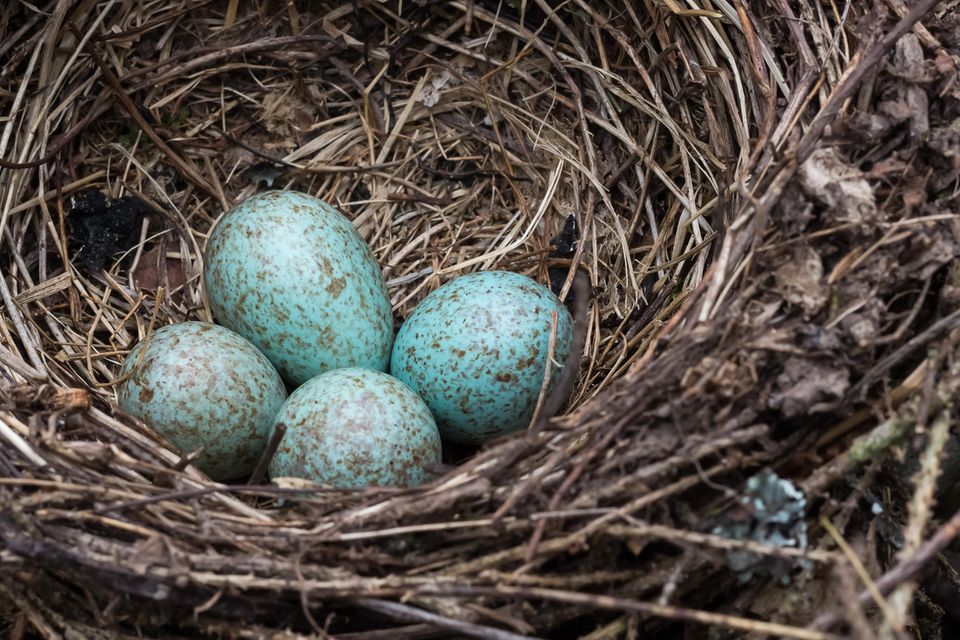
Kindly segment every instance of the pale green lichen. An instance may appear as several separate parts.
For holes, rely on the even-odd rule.
[[[802,490],[788,480],[782,479],[770,470],[765,470],[747,480],[745,492],[739,500],[740,508],[734,513],[727,514],[722,523],[713,529],[714,534],[728,538],[755,542],[773,547],[807,549],[807,535],[805,519],[806,498]],[[760,555],[746,551],[737,550],[727,553],[727,563],[743,583],[758,574],[771,576],[786,584],[789,580],[789,572],[795,566],[805,567],[808,561],[800,560],[796,564],[785,558]]]

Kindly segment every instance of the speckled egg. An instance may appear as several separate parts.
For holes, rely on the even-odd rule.
[[[289,191],[269,191],[249,198],[227,213],[212,231],[205,250],[204,284],[209,305],[220,323],[250,340],[267,356],[286,380],[299,384],[327,370],[354,366],[386,371],[393,337],[392,313],[382,273],[372,253],[349,220],[327,203],[310,195]]]
[[[277,414],[276,421],[285,424],[287,431],[270,465],[271,477],[295,477],[343,488],[370,486],[415,486],[427,478],[427,465],[439,463],[441,458],[441,440],[436,424],[426,405],[411,389],[386,373],[358,368],[347,368],[324,373],[312,379],[293,392]]]
[[[525,276],[505,271],[489,271],[462,276],[430,293],[415,309],[400,329],[392,351],[391,373],[416,391],[426,402],[436,419],[444,439],[467,444],[480,444],[490,439],[527,427],[532,418],[544,379],[552,327],[552,312],[557,312],[557,327],[554,361],[562,365],[570,349],[572,338],[572,320],[568,311],[551,291]],[[559,381],[560,365],[552,369],[550,391]]]
[[[155,331],[148,341],[141,342],[132,349],[121,370],[117,390],[118,403],[123,410],[141,419],[185,454],[204,448],[195,465],[215,480],[230,480],[249,474],[262,454],[272,427],[274,416],[286,398],[286,389],[280,376],[266,357],[244,338],[223,327],[203,322],[187,322],[163,327]]]

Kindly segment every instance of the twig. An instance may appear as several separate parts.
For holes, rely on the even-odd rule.
[[[869,593],[873,603],[880,608],[885,620],[889,623],[894,621],[893,613],[864,566],[854,551],[828,519],[822,518],[822,524],[827,532],[838,546],[858,576],[865,585],[865,591]]]
[[[557,383],[553,391],[547,398],[540,410],[532,430],[538,432],[543,429],[550,420],[557,415],[571,394],[579,372],[579,367],[585,344],[588,328],[590,301],[591,295],[589,277],[582,271],[578,271],[574,281],[574,315],[573,334],[570,349],[566,357]]]
[[[591,460],[598,454],[606,450],[607,446],[636,416],[634,411],[629,411],[603,433],[603,436],[593,443],[575,467],[568,473],[559,487],[554,493],[548,505],[548,510],[555,510],[563,496],[582,474]],[[526,562],[531,562],[536,554],[541,540],[545,532],[547,521],[540,521],[530,538],[525,555]]]
[[[248,482],[251,485],[257,485],[261,484],[266,475],[269,465],[282,441],[287,429],[284,423],[276,423],[270,435],[268,442],[251,475]]]
[[[466,637],[479,638],[483,640],[530,640],[531,636],[522,635],[511,632],[444,617],[418,608],[403,604],[379,599],[362,599],[355,601],[359,606],[388,616],[396,620],[430,623],[438,627],[452,631]]]
[[[654,538],[663,540],[676,545],[685,545],[692,549],[703,546],[724,550],[740,550],[766,556],[794,559],[805,559],[825,563],[835,563],[842,560],[835,552],[771,546],[748,540],[740,540],[714,535],[637,521],[629,526],[625,525],[612,525],[604,530],[604,534],[616,537]]]
[[[539,415],[545,401],[547,393],[551,386],[553,380],[556,345],[557,341],[557,333],[559,329],[559,314],[555,309],[550,313],[551,321],[544,370],[540,387],[533,413],[531,429],[539,423]]]
[[[909,505],[909,518],[904,533],[904,543],[898,555],[905,559],[919,547],[931,517],[937,480],[941,473],[940,460],[949,435],[952,421],[949,408],[944,410],[934,422],[929,432],[927,446],[921,458],[921,468],[917,475],[916,485],[913,497]],[[900,585],[891,595],[892,618],[889,622],[895,632],[902,632],[906,626],[906,617],[917,585],[909,581]]]
[[[193,70],[236,56],[287,48],[297,44],[323,44],[329,46],[331,54],[341,46],[331,37],[324,35],[299,35],[270,38],[260,38],[233,46],[211,46],[180,52],[152,65],[131,71],[123,77],[125,81],[175,64],[186,59],[183,65],[166,71],[135,87],[134,90],[141,90],[151,85],[155,86],[173,76],[181,77]]]
[[[802,164],[809,156],[822,136],[827,126],[835,120],[845,102],[853,95],[866,75],[874,70],[881,59],[889,54],[896,42],[938,4],[942,0],[917,0],[910,9],[889,32],[885,34],[868,49],[852,61],[845,71],[842,79],[811,123],[797,145],[795,152],[796,161]]]
[[[912,417],[893,416],[875,427],[867,433],[857,438],[846,451],[836,457],[828,463],[817,468],[801,485],[807,495],[823,495],[830,485],[851,468],[872,460],[886,452],[894,445],[906,439],[914,422]]]
[[[930,561],[938,554],[945,549],[960,532],[960,511],[958,511],[926,542],[907,558],[902,559],[879,579],[874,582],[878,592],[882,595],[887,595],[904,582],[914,579],[926,565]],[[818,630],[825,630],[829,629],[841,621],[840,615],[834,611],[819,616],[808,628]],[[859,603],[865,606],[873,601],[873,595],[865,589],[858,596]]]
[[[231,134],[217,127],[211,127],[212,130],[224,138],[229,142],[240,147],[245,150],[262,159],[279,166],[297,170],[302,169],[302,167],[266,153],[242,141]]]
[[[167,157],[182,174],[196,186],[211,196],[216,201],[220,201],[220,193],[203,178],[202,178],[196,168],[174,151],[146,120],[132,100],[123,88],[118,79],[96,51],[92,43],[87,42],[87,51],[101,71],[109,86],[131,117],[150,139],[164,152]],[[76,35],[80,37],[79,31],[71,25]]]
[[[20,435],[9,426],[4,418],[4,416],[0,415],[0,435],[33,465],[39,468],[45,467],[47,463],[43,458],[38,455]]]
[[[61,640],[62,636],[50,625],[41,612],[37,610],[29,600],[0,582],[0,592],[8,602],[12,603],[19,612],[26,617],[30,624],[41,636],[47,640]]]
[[[492,587],[480,587],[445,585],[432,587],[423,587],[417,591],[425,594],[469,597],[474,596],[504,597],[511,596],[550,601],[599,609],[630,612],[672,620],[688,622],[799,640],[839,640],[840,636],[809,629],[805,629],[777,623],[766,622],[729,615],[667,605],[656,604],[611,596],[534,587],[518,587],[503,585]]]
[[[870,387],[892,368],[919,349],[942,337],[960,326],[960,308],[934,323],[875,364],[861,379],[848,390],[844,397],[844,405],[861,399],[862,395],[868,391]]]
[[[91,106],[85,110],[86,113],[80,121],[51,144],[48,153],[38,160],[23,162],[13,162],[0,157],[0,168],[4,168],[16,170],[34,169],[45,165],[53,161],[70,142],[86,130],[86,128],[111,107],[112,100],[110,94],[103,93],[99,95]]]

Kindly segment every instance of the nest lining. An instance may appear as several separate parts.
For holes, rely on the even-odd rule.
[[[641,59],[642,50],[619,50],[604,68],[594,66],[581,37],[533,7],[544,35],[478,4],[469,7],[482,41],[451,42],[439,36],[464,17],[456,4],[396,17],[384,7],[360,12],[370,19],[359,25],[353,15],[304,14],[330,31],[363,31],[340,39],[317,33],[263,37],[267,19],[251,14],[224,31],[222,24],[209,34],[226,48],[198,47],[182,22],[188,18],[173,6],[135,19],[159,25],[144,32],[117,24],[110,51],[116,57],[171,25],[159,62],[139,56],[118,59],[120,74],[79,55],[67,69],[75,77],[56,113],[67,124],[102,101],[105,72],[133,91],[157,133],[169,139],[175,167],[161,169],[167,155],[128,116],[101,119],[77,138],[77,177],[61,195],[90,184],[143,199],[157,214],[147,218],[133,261],[108,264],[107,274],[78,273],[79,284],[55,281],[73,296],[70,321],[48,311],[50,290],[34,289],[64,271],[38,255],[36,265],[13,265],[27,294],[48,294],[24,321],[35,326],[21,337],[31,365],[62,385],[101,388],[105,400],[123,351],[143,335],[161,284],[168,296],[157,310],[157,324],[211,317],[200,291],[201,247],[212,223],[233,203],[271,182],[276,187],[301,189],[334,202],[354,220],[385,269],[399,319],[426,293],[453,276],[476,269],[502,268],[528,273],[543,282],[560,280],[568,292],[575,266],[589,271],[597,297],[589,326],[587,367],[574,404],[582,403],[626,369],[648,343],[658,319],[668,317],[674,302],[703,278],[707,249],[715,235],[710,214],[737,148],[746,148],[745,102],[721,82],[709,83],[701,70],[697,98],[679,102],[676,115],[662,97],[677,92],[674,64],[661,63],[648,72],[631,68],[631,58]],[[47,210],[42,225],[30,214],[12,220],[21,236],[61,247],[60,261],[77,259],[60,233],[56,212]],[[551,259],[551,242],[570,216],[577,222],[579,239],[572,252]],[[611,40],[628,38],[608,23],[589,37]],[[584,101],[579,84],[591,76],[601,98]],[[27,173],[12,174],[11,194],[22,194]],[[580,142],[596,135],[606,139],[604,154]],[[58,356],[63,368],[40,361],[44,351]],[[555,48],[543,38],[564,38],[571,40]],[[580,61],[570,71],[560,56]],[[164,261],[163,270],[142,260]],[[65,44],[80,36],[67,32]]]
[[[44,20],[17,6],[3,12],[7,121],[0,139],[5,316],[1,324],[3,567],[22,586],[2,591],[34,629],[94,637],[105,623],[116,633],[211,633],[253,637],[278,631],[372,638],[390,624],[395,638],[421,634],[614,636],[638,628],[669,636],[680,622],[798,637],[826,637],[820,632],[749,619],[757,612],[732,604],[732,614],[711,613],[718,589],[737,583],[722,561],[733,543],[705,529],[750,472],[774,462],[806,479],[806,489],[828,487],[858,460],[847,458],[812,473],[795,451],[829,445],[870,420],[848,411],[892,369],[904,399],[945,363],[918,360],[907,339],[943,340],[954,322],[929,304],[956,249],[944,191],[953,177],[908,202],[900,187],[925,169],[867,175],[860,167],[907,143],[888,130],[882,143],[849,153],[822,140],[827,121],[855,95],[867,114],[883,97],[859,88],[864,74],[922,14],[880,12],[873,26],[854,12],[809,2],[685,9],[674,3],[418,3],[241,9],[238,3],[52,3]],[[588,273],[592,290],[580,375],[569,410],[536,430],[487,448],[424,489],[354,491],[214,485],[143,426],[113,411],[111,384],[124,355],[153,326],[210,316],[199,287],[203,241],[218,215],[266,184],[315,193],[351,216],[384,268],[398,319],[428,292],[458,274],[491,267],[519,271],[568,293],[578,270]],[[126,254],[92,270],[68,230],[71,196],[88,187],[138,199],[150,208]],[[821,572],[842,562],[834,551],[797,552],[758,545],[754,553],[811,559]],[[867,85],[897,91],[910,51],[898,44],[901,67]],[[931,56],[952,51],[946,28],[916,43]],[[578,242],[564,252],[551,242],[575,222]],[[950,127],[950,105],[932,109],[928,127]],[[947,68],[924,81],[949,92]],[[790,612],[772,609],[768,618],[796,624]],[[906,402],[901,427],[923,409]],[[932,167],[950,154],[923,149]],[[58,593],[57,607],[37,595]]]

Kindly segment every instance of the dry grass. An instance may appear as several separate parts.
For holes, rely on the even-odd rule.
[[[562,16],[532,2],[526,25],[511,6],[450,3],[397,16],[387,7],[371,3],[360,20],[348,5],[332,11],[224,14],[215,4],[155,3],[107,3],[63,10],[63,22],[39,21],[15,44],[5,74],[17,73],[0,152],[20,164],[40,159],[69,135],[55,162],[30,170],[4,170],[1,227],[19,249],[9,265],[11,314],[23,317],[5,336],[7,367],[64,385],[96,388],[106,401],[121,358],[144,334],[155,308],[157,325],[210,316],[201,291],[202,248],[212,223],[234,203],[258,190],[257,176],[275,177],[275,187],[308,191],[335,203],[353,219],[384,267],[397,314],[403,318],[426,293],[458,274],[480,269],[510,269],[548,282],[548,267],[566,269],[565,293],[578,266],[589,272],[597,297],[590,314],[587,358],[574,403],[580,404],[627,370],[685,295],[702,280],[716,230],[723,222],[717,203],[747,159],[754,98],[743,84],[750,71],[735,53],[741,41],[729,6],[723,18],[671,17],[671,34],[657,25],[655,3],[628,9],[572,3]],[[73,265],[63,232],[63,211],[71,190],[97,186],[116,197],[132,193],[149,202],[157,214],[145,223],[132,260],[117,260],[103,273],[86,273]],[[550,258],[551,242],[569,216],[575,217],[582,235],[574,258]],[[136,280],[144,258],[165,261],[157,284],[166,285],[166,301],[157,304],[156,289]],[[128,103],[150,116],[141,128],[124,109]],[[572,30],[564,15],[588,16],[591,22]],[[771,79],[785,76],[765,46]],[[273,170],[248,171],[268,158],[284,162]],[[76,126],[90,112],[101,112],[92,124]],[[184,281],[163,281],[175,267]],[[58,250],[23,251],[24,245]],[[90,49],[108,66],[100,70]]]
[[[0,295],[0,572],[18,586],[0,586],[17,622],[47,636],[97,637],[104,625],[114,633],[264,635],[359,638],[408,638],[455,634],[482,637],[679,635],[683,624],[796,638],[829,638],[837,622],[862,623],[849,563],[819,529],[809,551],[732,540],[709,533],[750,473],[773,464],[819,494],[863,464],[903,439],[911,426],[937,425],[909,518],[910,550],[877,583],[885,595],[910,578],[952,535],[946,526],[933,545],[921,545],[949,407],[937,399],[956,390],[949,351],[960,317],[929,302],[954,282],[940,272],[956,251],[956,188],[940,155],[887,131],[862,144],[837,127],[841,167],[858,172],[844,188],[867,184],[875,217],[853,220],[845,208],[859,192],[813,188],[808,159],[825,149],[827,126],[880,112],[881,97],[902,90],[903,69],[878,71],[900,36],[912,29],[930,60],[958,46],[915,21],[945,25],[951,7],[886,0],[867,11],[851,2],[620,1],[374,2],[339,4],[76,0],[0,8]],[[593,285],[579,379],[567,413],[491,447],[417,491],[214,485],[142,425],[113,411],[112,381],[128,349],[157,325],[210,316],[201,289],[202,249],[211,226],[232,204],[262,188],[260,178],[333,201],[353,220],[383,265],[398,318],[441,283],[464,272],[497,268],[523,272],[546,284],[553,273],[567,295],[581,270]],[[70,196],[89,186],[150,204],[136,243],[101,270],[85,270],[67,236]],[[807,609],[753,608],[722,560],[731,549],[811,564]],[[843,536],[861,535],[854,511],[864,485],[818,512]],[[569,215],[582,231],[572,258],[549,255]],[[850,607],[805,629],[833,588]],[[949,67],[943,66],[921,85],[952,100]],[[899,589],[892,624],[902,626],[911,590]],[[902,165],[882,164],[898,148]],[[949,119],[946,106],[930,122]]]

